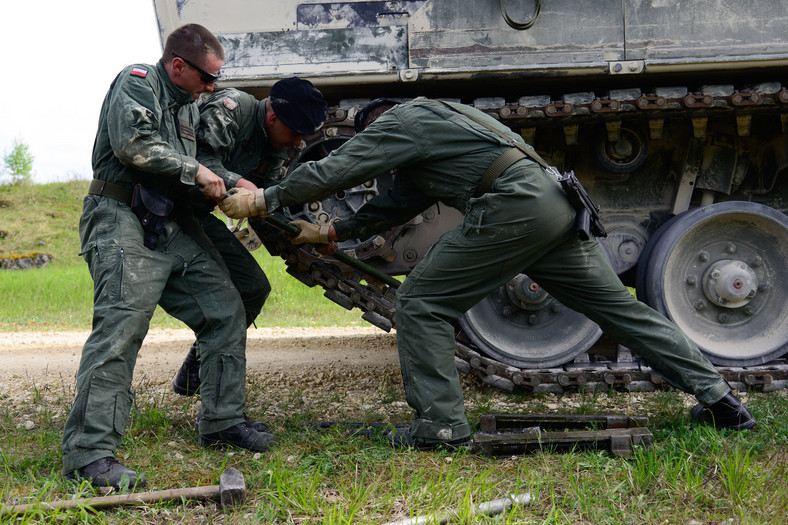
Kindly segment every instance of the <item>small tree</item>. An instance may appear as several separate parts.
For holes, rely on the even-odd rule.
[[[28,146],[20,139],[15,139],[11,150],[4,155],[3,162],[6,170],[11,178],[11,183],[16,185],[30,183],[32,178],[32,169],[34,158],[30,152]]]

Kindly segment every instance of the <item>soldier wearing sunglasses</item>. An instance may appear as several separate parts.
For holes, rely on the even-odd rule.
[[[63,471],[68,479],[86,479],[95,486],[145,486],[145,477],[117,461],[115,454],[124,437],[134,396],[130,386],[137,356],[157,304],[194,330],[200,343],[203,413],[199,428],[201,445],[232,445],[259,452],[276,442],[273,435],[255,430],[244,417],[246,328],[242,302],[221,262],[213,258],[201,240],[199,225],[186,211],[185,196],[189,188],[197,187],[212,202],[225,197],[224,180],[198,161],[196,136],[199,114],[195,101],[203,92],[212,92],[225,54],[218,39],[202,26],[191,24],[179,27],[167,39],[161,61],[154,65],[136,64],[125,68],[112,83],[103,103],[93,153],[94,178],[84,199],[79,228],[82,252],[94,281],[93,329],[83,348],[77,376],[77,395],[65,426],[63,438]]]

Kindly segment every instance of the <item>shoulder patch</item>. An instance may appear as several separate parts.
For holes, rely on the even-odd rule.
[[[238,105],[238,103],[234,100],[230,98],[225,98],[223,101],[224,106],[228,109],[230,110],[234,110]]]
[[[145,69],[138,67],[133,67],[131,70],[130,74],[136,76],[138,76],[144,78],[147,76],[148,71]]]

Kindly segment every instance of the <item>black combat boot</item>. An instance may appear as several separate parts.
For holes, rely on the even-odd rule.
[[[263,452],[277,442],[274,435],[266,432],[258,432],[245,421],[216,433],[202,434],[200,437],[200,445],[204,447],[215,446],[223,446],[230,445],[249,450],[253,452]]]
[[[109,456],[92,462],[85,466],[64,476],[68,479],[75,481],[79,481],[79,479],[87,479],[95,488],[108,487],[113,487],[119,491],[122,485],[129,488],[142,488],[146,486],[146,481],[145,477],[126,467],[116,460],[116,458]]]
[[[751,429],[756,426],[756,421],[754,417],[750,412],[730,391],[719,401],[708,407],[698,404],[691,409],[691,418],[701,423],[709,423],[718,429],[723,429],[744,430]]]
[[[243,415],[245,422],[258,432],[269,433],[271,428],[266,423],[254,420],[250,418],[246,412],[244,412]],[[199,431],[199,424],[203,417],[202,404],[198,411],[198,415],[195,424],[195,428],[198,433]]]
[[[270,433],[270,426],[263,422],[254,420],[250,418],[245,411],[243,415],[247,424],[248,424],[254,429],[259,432],[264,433]]]
[[[451,450],[468,449],[471,445],[471,440],[470,436],[449,441],[437,441],[429,442],[417,437],[412,436],[410,427],[403,427],[390,431],[386,436],[387,440],[392,447],[401,449],[414,448],[418,450],[431,451],[440,449]]]
[[[192,396],[199,392],[200,380],[199,374],[200,366],[200,361],[197,355],[198,343],[195,341],[192,345],[172,384],[173,391],[177,394],[184,396]]]

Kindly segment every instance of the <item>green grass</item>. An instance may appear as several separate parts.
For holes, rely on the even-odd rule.
[[[394,451],[378,439],[347,435],[340,429],[308,430],[303,423],[314,419],[408,421],[414,416],[405,406],[401,386],[390,378],[381,378],[366,407],[357,413],[343,406],[344,391],[318,396],[310,386],[291,380],[286,389],[265,380],[266,371],[251,372],[246,403],[252,415],[272,424],[280,443],[263,454],[200,448],[193,428],[198,400],[174,395],[160,385],[134,383],[137,396],[127,434],[118,452],[118,459],[148,476],[150,490],[216,484],[223,468],[231,466],[243,471],[249,492],[247,506],[223,514],[215,503],[182,501],[93,512],[88,508],[51,512],[36,508],[15,520],[0,517],[2,523],[164,523],[379,524],[408,517],[454,514],[454,524],[684,524],[695,523],[788,524],[788,393],[749,393],[748,404],[760,423],[755,432],[719,432],[687,422],[684,395],[676,392],[580,394],[561,396],[571,401],[569,414],[625,413],[649,415],[656,446],[637,450],[632,459],[613,458],[601,450],[555,454],[545,451],[523,456],[491,458],[469,453]],[[77,222],[86,181],[29,187],[0,187],[0,255],[44,250],[56,258],[45,270],[0,271],[0,330],[90,328],[92,284],[84,263],[78,255]],[[3,395],[7,385],[0,383],[0,504],[11,505],[83,497],[94,494],[88,485],[75,485],[61,477],[63,424],[75,395],[73,378],[60,378],[49,384],[37,384],[29,377],[3,378],[24,388],[19,400]],[[284,273],[282,262],[258,250],[257,255],[275,290],[257,322],[269,326],[360,324],[357,312],[348,312],[322,298],[321,290],[307,288]],[[463,381],[469,420],[475,426],[481,414],[493,411],[503,403],[520,413],[555,413],[556,395],[524,393],[506,394],[466,377]],[[531,493],[532,502],[494,517],[473,515],[476,504],[522,493]],[[152,326],[181,326],[178,322],[158,311]]]
[[[631,459],[614,458],[602,450],[555,454],[546,451],[522,456],[491,458],[469,453],[395,451],[375,437],[349,436],[340,428],[309,430],[302,423],[329,409],[327,400],[311,396],[308,389],[293,388],[285,394],[254,385],[249,389],[250,405],[259,407],[275,398],[287,415],[267,420],[274,428],[280,443],[263,454],[199,448],[193,428],[194,401],[140,387],[127,434],[117,457],[147,475],[150,490],[216,484],[223,467],[234,466],[243,472],[249,491],[247,505],[224,516],[212,502],[175,502],[95,512],[79,509],[47,514],[52,522],[129,523],[201,522],[330,524],[381,523],[408,517],[455,513],[455,523],[657,524],[682,523],[784,524],[788,515],[788,403],[784,394],[750,394],[749,403],[761,426],[754,432],[717,431],[675,419],[675,406],[680,406],[684,395],[668,392],[649,394],[640,409],[650,415],[656,446],[638,449]],[[60,476],[60,435],[72,394],[67,387],[61,392],[51,389],[20,406],[0,404],[0,474],[0,501],[8,505],[89,496],[92,489],[67,482]],[[523,492],[532,495],[532,502],[494,517],[473,515],[476,504]],[[467,394],[470,421],[476,422],[485,408],[484,398],[511,399],[507,394],[475,386]],[[631,401],[626,393],[607,395],[571,395],[603,403],[613,411],[626,411]],[[410,416],[383,403],[363,417],[380,420],[406,420]],[[524,407],[557,401],[554,396],[519,394]],[[39,507],[19,522],[36,524],[46,514]],[[19,422],[31,421],[36,425],[28,431]]]
[[[39,251],[54,255],[54,261],[42,269],[0,271],[0,297],[4,298],[0,311],[0,331],[27,329],[89,329],[91,325],[93,284],[86,265],[80,256],[78,225],[82,197],[88,189],[85,180],[43,185],[0,186],[0,255],[24,254]],[[256,322],[257,326],[343,326],[364,325],[359,311],[349,311],[323,298],[321,287],[308,288],[288,275],[282,258],[270,256],[263,247],[253,253],[270,280],[273,291]],[[184,327],[158,307],[151,323],[152,327],[169,328]]]
[[[27,329],[89,329],[91,325],[93,284],[86,265],[83,261],[80,265],[52,265],[39,269],[0,271],[0,294],[5,300],[0,310],[0,331]],[[308,288],[285,273],[285,263],[279,258],[272,257],[262,248],[255,252],[256,257],[271,283],[273,290],[256,322],[256,326],[342,326],[365,325],[358,310],[348,311],[321,296],[323,291],[320,287]],[[165,313],[161,308],[157,308],[150,327],[167,328],[185,327],[182,323]]]
[[[56,183],[41,185],[0,185],[0,255],[21,254],[33,252],[44,252],[55,256],[54,266],[66,266],[77,265],[81,260],[79,255],[78,221],[83,198],[87,191],[88,181],[72,181],[65,183]]]

